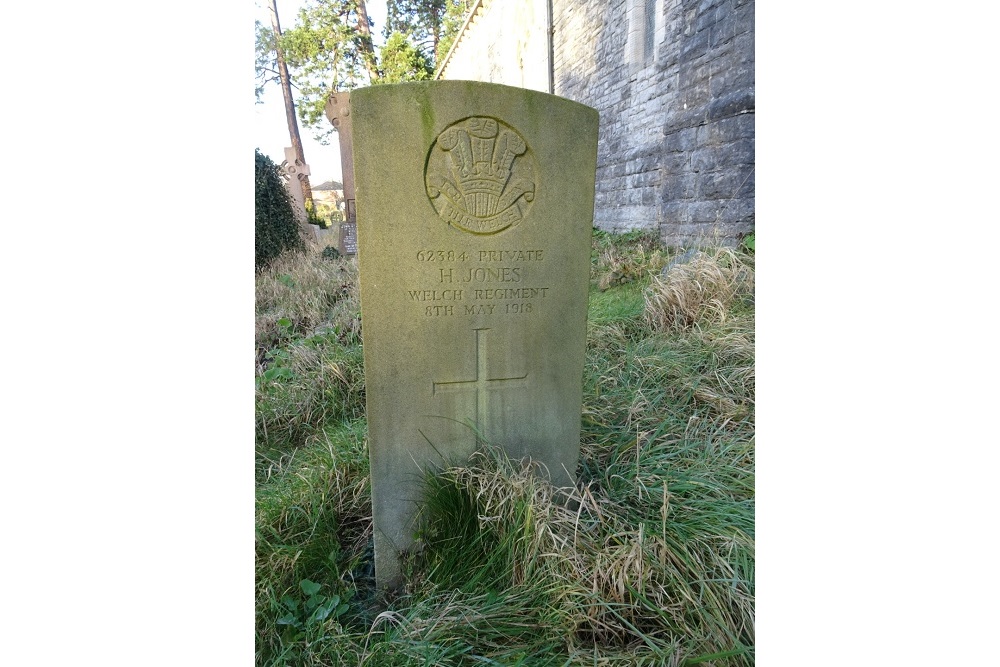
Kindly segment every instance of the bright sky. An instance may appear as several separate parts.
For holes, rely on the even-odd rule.
[[[284,148],[291,146],[280,87],[274,83],[266,89],[262,98],[263,103],[255,106],[253,130],[254,145],[279,165],[284,159]],[[302,126],[300,121],[299,127],[305,159],[310,168],[310,182],[315,185],[328,180],[341,180],[341,168],[339,148],[336,134],[331,135],[330,145],[323,146],[313,139],[312,132]],[[282,30],[293,28],[300,7],[305,6],[311,0],[277,0],[276,5]],[[373,38],[378,46],[382,40],[382,31],[386,13],[385,0],[367,0],[366,7],[373,24]],[[269,26],[270,18],[267,4],[261,0],[255,0],[254,18]]]

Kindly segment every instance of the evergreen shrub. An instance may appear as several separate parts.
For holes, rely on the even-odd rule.
[[[267,156],[255,149],[255,268],[259,270],[265,267],[280,254],[288,250],[305,250],[305,245],[301,237],[290,198],[282,182],[277,165]]]

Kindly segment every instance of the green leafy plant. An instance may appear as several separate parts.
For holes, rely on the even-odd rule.
[[[288,639],[294,641],[308,634],[321,625],[328,619],[335,620],[342,616],[350,607],[340,596],[335,594],[327,595],[319,593],[323,585],[304,578],[298,585],[304,596],[296,599],[289,595],[282,596],[280,602],[286,613],[277,619],[276,624],[280,626],[287,626],[294,629]]]
[[[278,348],[270,351],[266,357],[269,363],[268,367],[257,379],[258,386],[267,383],[280,380],[293,380],[297,377],[291,367],[291,359],[290,352],[286,349]],[[290,329],[291,322],[286,319],[287,325]]]
[[[255,152],[255,267],[259,271],[268,265],[284,252],[294,250],[304,250],[305,244],[299,233],[299,229],[288,194],[282,182],[277,165],[267,156],[261,153],[258,148]]]
[[[307,222],[310,224],[315,225],[323,229],[326,229],[332,226],[332,222],[319,212],[313,200],[307,200],[305,203],[305,207],[307,215]]]

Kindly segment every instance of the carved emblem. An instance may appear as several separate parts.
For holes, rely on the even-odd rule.
[[[482,235],[494,234],[518,224],[527,214],[535,195],[537,169],[532,152],[523,139],[514,129],[497,119],[486,117],[471,117],[450,125],[439,135],[429,151],[425,172],[426,190],[432,204],[441,218],[454,227],[470,233]]]

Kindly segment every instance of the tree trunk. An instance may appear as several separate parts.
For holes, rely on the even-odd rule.
[[[374,83],[381,78],[377,65],[377,60],[375,55],[373,42],[371,34],[371,24],[367,13],[365,0],[357,0],[357,6],[358,20],[357,29],[361,36],[359,46],[361,52],[370,78],[370,83]]]
[[[432,5],[430,9],[431,14],[432,36],[433,41],[431,53],[435,60],[435,69],[437,65],[436,58],[438,45],[440,38],[440,29],[442,17],[440,16],[438,8],[436,5]]]
[[[283,94],[286,117],[292,146],[299,161],[305,166],[306,163],[295,112],[291,89],[290,78],[280,44],[281,32],[276,5],[276,0],[269,0],[271,23],[275,34],[278,69]],[[308,175],[300,173],[299,178],[307,207],[311,207],[312,201],[312,195]]]

